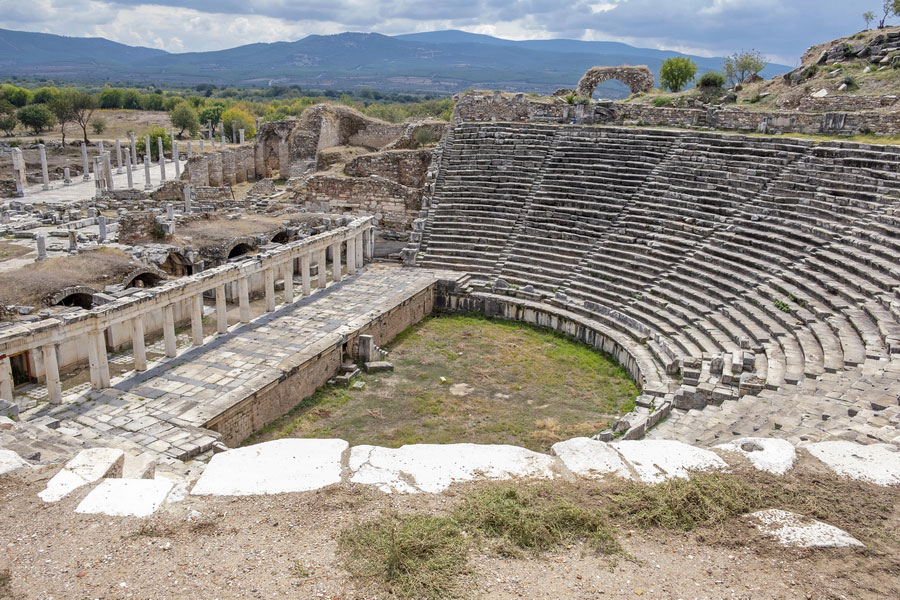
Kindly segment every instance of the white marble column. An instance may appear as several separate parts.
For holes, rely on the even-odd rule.
[[[362,232],[355,237],[356,263],[356,268],[362,268],[365,263],[364,251],[365,241],[365,236],[364,232]]]
[[[135,132],[131,131],[133,132],[129,132],[130,143],[131,155],[131,163],[133,168],[137,169],[137,158],[136,141]]]
[[[161,183],[165,182],[166,180],[165,158],[164,154],[163,139],[161,135],[157,139],[158,144],[160,173]]]
[[[311,258],[310,254],[306,254],[301,257],[301,269],[302,291],[303,296],[309,296],[311,292],[310,267]]]
[[[180,176],[180,166],[178,152],[178,143],[174,141],[172,143],[172,156],[174,165],[175,177],[176,181]]]
[[[132,319],[132,344],[134,360],[134,371],[147,371],[147,363],[143,317],[138,316]],[[127,147],[126,150],[126,159],[127,157]]]
[[[241,277],[238,281],[239,309],[240,313],[240,319],[241,323],[250,323],[249,284],[247,277]]]
[[[217,331],[219,334],[223,334],[227,333],[228,329],[227,304],[226,298],[225,285],[223,284],[216,287],[215,291],[216,309]]]
[[[83,180],[86,181],[90,180],[90,169],[88,157],[87,152],[86,144],[82,142],[81,144],[81,148],[83,164],[84,171],[83,176]]]
[[[318,272],[318,287],[320,290],[325,288],[327,284],[327,269],[326,250],[324,247],[320,252],[317,260]]]
[[[121,144],[118,138],[115,141],[115,149],[117,161],[117,165],[116,174],[123,174],[123,164],[122,149]]]
[[[134,186],[133,179],[133,174],[132,165],[129,148],[125,147],[124,150],[125,167],[127,178],[127,189],[131,190]]]
[[[353,275],[356,271],[356,238],[351,236],[346,241],[346,262],[348,275]]]
[[[168,305],[163,309],[164,317],[164,330],[165,352],[167,357],[172,358],[177,355],[176,335],[175,330],[174,309],[172,305]]]
[[[144,166],[145,182],[144,189],[149,191],[152,187],[151,183],[150,166],[150,158],[149,154],[144,156]]]
[[[107,353],[106,349],[104,331],[92,331],[88,333],[88,345],[90,372],[92,386],[96,389],[101,389],[108,388],[110,384],[110,379]]]
[[[191,300],[191,321],[192,343],[195,346],[199,346],[203,344],[203,325],[202,321],[203,311],[203,298],[202,293],[195,295]]]
[[[50,190],[48,168],[47,162],[45,144],[38,144],[38,149],[39,149],[42,173],[42,183],[43,181],[42,190]]]
[[[265,291],[266,311],[271,312],[275,310],[275,288],[274,284],[275,278],[274,271],[274,267],[266,268],[264,272],[265,286]]]
[[[294,272],[294,260],[290,260],[285,263],[283,280],[284,282],[284,300],[285,304],[291,304],[294,300],[294,284],[293,280]]]
[[[42,351],[46,382],[48,393],[48,401],[52,404],[60,404],[62,401],[62,394],[60,377],[59,373],[57,356],[56,345],[51,343],[43,346]]]
[[[332,245],[332,256],[333,276],[332,278],[334,282],[340,282],[342,279],[341,250],[341,241],[335,241]]]
[[[13,391],[14,385],[11,367],[11,363],[9,357],[4,355],[0,360],[0,400],[13,401]]]

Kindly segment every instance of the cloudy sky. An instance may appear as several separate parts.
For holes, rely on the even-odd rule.
[[[417,0],[204,0],[193,2],[174,0],[136,1],[0,0],[0,28],[15,29],[75,36],[99,36],[127,44],[154,47],[173,52],[216,50],[254,42],[292,41],[309,35],[359,31],[395,34],[454,28],[513,39],[563,38],[616,41],[644,47],[678,50],[708,56],[722,55],[743,49],[758,49],[776,61],[793,66],[808,46],[849,34],[864,28],[863,11],[879,12],[882,0],[578,0],[571,2],[555,0],[456,0],[432,2]]]

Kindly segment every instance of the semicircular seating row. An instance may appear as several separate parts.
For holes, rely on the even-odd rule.
[[[487,285],[502,279],[512,290],[527,287],[547,300],[578,305],[597,319],[647,345],[663,366],[682,358],[753,349],[756,374],[770,391],[900,354],[900,149],[887,146],[648,129],[506,123],[458,123],[446,138],[417,259],[417,265],[464,270]]]

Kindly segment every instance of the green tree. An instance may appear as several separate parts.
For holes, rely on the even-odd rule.
[[[693,80],[697,72],[697,65],[686,57],[673,57],[663,62],[660,71],[660,80],[664,88],[672,92],[678,92],[688,83]]]
[[[27,128],[32,130],[36,136],[54,124],[54,115],[44,104],[31,104],[19,109],[17,113],[18,120]]]
[[[154,93],[150,94],[145,94],[141,95],[141,109],[149,111],[160,111],[164,110],[164,103],[165,99],[161,93]]]
[[[73,115],[73,120],[81,127],[85,144],[89,143],[87,130],[97,106],[96,98],[90,94],[71,89],[66,90],[72,104]]]
[[[13,105],[20,108],[32,102],[33,96],[32,92],[29,90],[9,84],[2,84],[0,87],[0,99],[4,99]]]
[[[876,20],[876,14],[872,11],[866,11],[862,16],[865,21],[866,25],[866,29],[868,30],[872,21]]]
[[[723,69],[726,77],[731,85],[736,85],[743,82],[752,75],[756,75],[766,67],[768,63],[759,51],[751,50],[732,54],[724,59]]]
[[[235,106],[224,111],[221,116],[221,120],[223,124],[226,136],[231,140],[234,130],[245,129],[245,139],[250,139],[256,134],[255,121],[251,115],[245,111]],[[233,143],[239,140],[232,139]]]
[[[888,17],[893,16],[900,16],[900,0],[884,0],[882,5],[883,13],[878,26],[879,29],[884,28]]]
[[[221,116],[225,109],[224,105],[217,103],[209,104],[199,112],[200,125],[205,127],[207,123],[211,123],[213,127],[217,126],[221,117]]]
[[[8,136],[12,135],[18,123],[18,119],[16,115],[16,107],[5,99],[0,99],[0,129]]]
[[[50,86],[48,87],[42,87],[34,91],[32,102],[34,103],[49,104],[52,100],[52,99],[61,95],[60,89]]]
[[[93,119],[90,124],[94,134],[98,135],[103,133],[106,129],[106,120],[100,117],[96,117],[98,118]]]
[[[59,92],[51,97],[46,105],[54,115],[60,128],[62,139],[62,144],[65,145],[65,141],[66,125],[75,121],[75,114],[71,94],[63,92]]]
[[[180,129],[177,137],[181,138],[187,129],[192,137],[200,131],[200,122],[198,114],[194,107],[190,103],[182,101],[175,106],[169,113],[169,115],[172,125]]]
[[[171,138],[165,129],[160,126],[154,126],[139,136],[136,145],[136,149],[139,154],[146,154],[147,150],[145,144],[145,137],[150,134],[150,148],[151,160],[158,160],[158,139],[162,137],[164,151],[171,151],[172,146],[172,142]]]
[[[123,107],[123,91],[120,89],[107,87],[100,92],[98,99],[98,106],[102,109],[117,109]]]

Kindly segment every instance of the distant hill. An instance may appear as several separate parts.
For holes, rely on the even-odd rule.
[[[132,47],[99,38],[74,38],[45,34],[0,30],[0,78],[13,76],[90,82],[115,81],[140,83],[153,82],[170,85],[208,83],[219,85],[265,86],[277,84],[317,89],[349,89],[368,88],[391,91],[453,93],[471,88],[547,93],[562,87],[573,88],[584,71],[593,65],[647,64],[656,74],[664,59],[680,53],[637,48],[622,43],[567,40],[514,41],[459,31],[440,31],[390,37],[375,33],[345,33],[327,36],[313,35],[294,42],[257,43],[219,51],[175,54],[153,49]],[[628,89],[617,82],[607,82],[598,89],[598,96],[623,97]],[[703,72],[720,68],[722,59],[691,56]],[[765,74],[770,77],[790,70],[787,66],[771,65]]]

